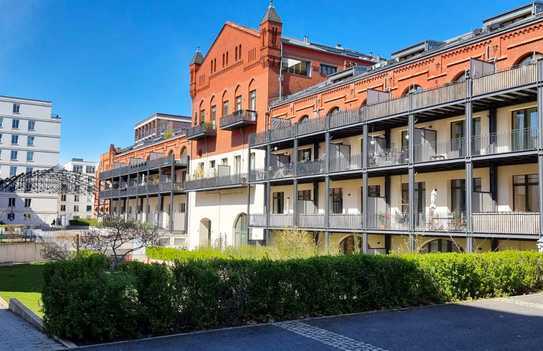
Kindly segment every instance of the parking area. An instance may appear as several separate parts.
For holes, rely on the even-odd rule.
[[[185,334],[134,341],[92,346],[79,349],[100,351],[125,350],[197,351],[232,350],[242,351],[269,350],[295,351],[316,350],[374,351],[413,350],[540,350],[543,344],[543,293],[523,296],[483,300],[453,304],[415,308],[398,311],[376,312],[342,316],[283,322],[267,325],[226,329]]]

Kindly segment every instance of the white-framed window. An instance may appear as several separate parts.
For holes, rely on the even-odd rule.
[[[15,150],[11,150],[10,160],[15,161],[18,159],[18,152]]]
[[[283,58],[282,65],[282,71],[290,73],[304,76],[309,77],[311,76],[311,62],[309,61],[291,58]]]
[[[0,128],[4,127],[3,126],[3,117],[0,117]]]
[[[95,172],[95,167],[93,166],[86,166],[86,173],[89,174],[94,174]]]
[[[30,131],[34,131],[35,129],[36,121],[32,120],[29,120],[28,123],[28,130]]]
[[[74,205],[74,212],[79,212],[79,206],[78,205]]]
[[[26,167],[26,174],[31,174],[33,171],[33,167]]]
[[[13,107],[12,112],[15,114],[19,114],[20,112],[20,104],[16,103],[13,103]]]
[[[92,210],[92,205],[87,205],[86,208],[86,212],[91,212]],[[129,207],[129,213],[133,212],[132,211],[132,207]]]
[[[8,207],[12,207],[11,208],[15,207],[15,205],[16,199],[14,198],[9,198],[8,201]]]
[[[34,136],[28,136],[27,139],[27,146],[34,146],[34,142],[35,138]]]
[[[14,135],[11,136],[11,144],[14,145],[18,145],[19,136],[14,134]]]
[[[31,200],[30,198],[26,198],[25,200],[24,198],[24,207],[26,208],[30,208],[31,206]]]
[[[17,119],[13,119],[12,122],[12,129],[18,129],[19,127],[19,122],[21,122]]]
[[[33,151],[28,151],[27,154],[26,160],[29,161],[33,161]]]
[[[66,194],[61,194],[61,201],[66,201],[66,196],[67,198]]]

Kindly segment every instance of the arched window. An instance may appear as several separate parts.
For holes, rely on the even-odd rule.
[[[522,66],[536,63],[539,60],[543,58],[543,54],[534,51],[521,57],[516,63],[515,66]]]
[[[456,76],[455,75],[451,82],[453,83],[464,82],[466,79],[466,71],[461,71],[463,72],[459,72]]]
[[[205,114],[204,103],[203,99],[200,103],[199,107],[199,111],[200,117],[199,124],[204,124],[205,122]]]
[[[420,85],[414,84],[413,84],[404,90],[402,96],[412,95],[413,94],[419,93],[423,91],[423,89]]]
[[[339,107],[335,106],[336,107],[332,107],[328,112],[327,115],[331,115],[340,111]]]
[[[222,116],[225,116],[229,114],[229,102],[228,98],[227,91],[225,90],[222,95]]]
[[[301,124],[307,122],[309,120],[309,116],[308,115],[304,115],[296,122],[299,124]]]
[[[248,227],[247,214],[241,212],[236,219],[234,225],[234,245],[238,247],[248,245]]]

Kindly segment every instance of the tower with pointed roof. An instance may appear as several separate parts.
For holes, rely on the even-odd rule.
[[[260,24],[259,31],[260,29],[262,43],[261,46],[261,56],[263,65],[269,67],[278,67],[281,54],[281,45],[282,21],[277,12],[272,1],[270,1],[264,16]]]
[[[191,61],[190,66],[190,93],[191,97],[194,97],[196,93],[196,73],[201,64],[204,62],[204,57],[199,48],[200,47],[197,47],[195,52]]]

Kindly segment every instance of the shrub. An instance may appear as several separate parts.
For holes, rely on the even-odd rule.
[[[315,316],[358,312],[381,309],[531,292],[543,288],[543,255],[532,252],[502,252],[482,254],[439,254],[392,256],[353,255],[349,256],[323,256],[287,260],[215,258],[178,260],[173,266],[151,265],[135,262],[121,265],[112,271],[106,259],[99,256],[81,257],[68,261],[48,264],[45,271],[45,285],[43,296],[46,329],[51,333],[80,342],[107,341],[182,331]],[[208,251],[210,257],[216,252]]]

